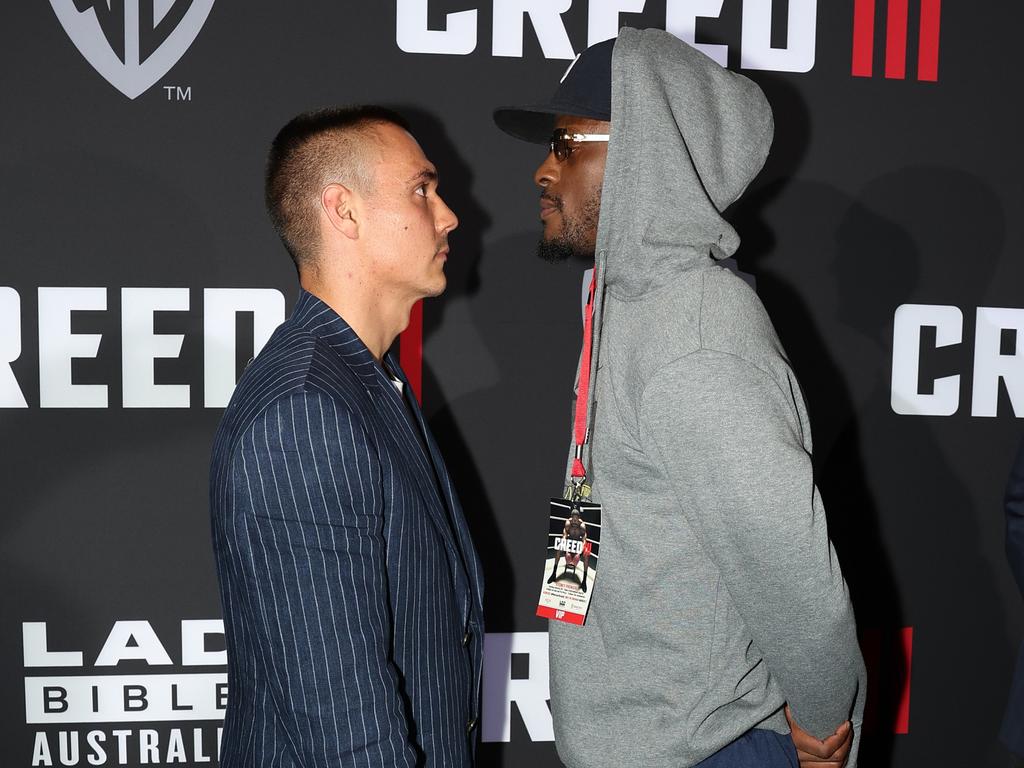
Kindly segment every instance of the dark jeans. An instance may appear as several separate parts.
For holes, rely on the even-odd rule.
[[[790,736],[763,729],[753,729],[719,751],[699,763],[695,768],[798,768],[797,753]]]

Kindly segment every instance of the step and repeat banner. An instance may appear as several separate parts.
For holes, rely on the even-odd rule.
[[[333,0],[294,3],[223,0],[37,0],[0,9],[0,579],[0,766],[216,765],[226,686],[226,661],[209,534],[206,476],[212,435],[239,373],[289,311],[297,292],[294,272],[263,211],[262,176],[266,148],[279,127],[299,111],[333,104],[379,102],[407,114],[462,224],[452,237],[447,294],[426,303],[400,341],[400,352],[457,483],[486,571],[486,658],[479,754],[481,765],[557,767],[549,706],[546,623],[534,617],[549,496],[560,492],[579,335],[582,265],[543,263],[533,255],[540,230],[532,175],[545,149],[516,142],[492,127],[492,108],[546,98],[576,53],[627,25],[663,27],[760,83],[776,111],[777,139],[765,170],[730,216],[743,239],[737,266],[757,286],[804,385],[814,427],[815,463],[832,533],[852,591],[871,681],[863,766],[1001,766],[1007,760],[997,735],[1024,626],[1024,606],[1005,562],[1001,497],[1024,418],[1024,193],[1018,77],[1023,10],[1014,4],[915,0]]]

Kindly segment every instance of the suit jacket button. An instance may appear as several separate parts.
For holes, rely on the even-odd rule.
[[[468,644],[470,637],[470,632],[466,631],[462,640],[463,647],[464,646],[468,646]]]
[[[473,717],[467,724],[467,735],[470,734],[475,727],[477,723],[477,718]]]

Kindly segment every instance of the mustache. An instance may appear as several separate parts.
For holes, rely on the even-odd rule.
[[[540,194],[540,199],[548,202],[552,204],[557,210],[561,211],[563,207],[562,199],[558,197],[545,192]]]

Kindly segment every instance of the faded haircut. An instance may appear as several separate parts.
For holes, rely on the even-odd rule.
[[[405,119],[394,111],[378,106],[366,105],[326,109],[300,114],[283,127],[273,141],[268,156],[265,179],[265,202],[272,223],[300,273],[314,262],[319,244],[318,212],[322,190],[331,183],[339,183],[363,194],[370,194],[373,180],[373,159],[380,150],[374,126],[389,123],[408,131],[409,127]]]

